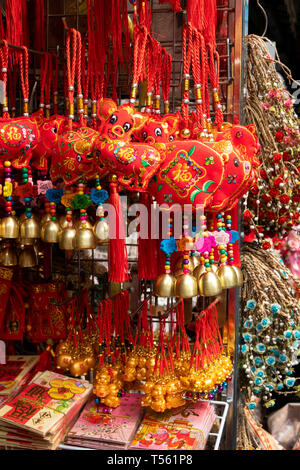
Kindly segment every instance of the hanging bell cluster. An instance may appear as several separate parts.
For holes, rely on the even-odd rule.
[[[188,235],[187,229],[187,225],[183,225],[185,231],[183,236],[177,243],[178,250],[184,254],[176,260],[173,274],[170,269],[170,253],[167,254],[166,269],[166,273],[159,276],[155,283],[154,291],[156,296],[165,297],[177,297],[185,299],[191,298],[199,295],[205,297],[213,297],[221,294],[223,290],[237,287],[243,285],[243,276],[240,268],[234,265],[233,250],[233,244],[238,238],[237,232],[231,231],[231,219],[230,215],[226,215],[226,225],[224,222],[224,214],[217,214],[217,231],[212,233],[207,231],[206,224],[206,217],[202,215],[201,220],[203,237],[199,241],[194,242],[193,238]],[[214,247],[219,246],[219,264],[216,265],[214,259]],[[163,241],[160,248],[166,253],[165,247],[171,246],[168,241]],[[202,255],[199,257],[195,255],[195,249]]]
[[[40,237],[40,223],[37,217],[32,214],[29,218],[26,214],[22,214],[19,219],[13,215],[8,215],[2,218],[0,224],[0,237],[2,242],[0,250],[0,265],[8,267],[13,267],[18,265],[24,268],[31,268],[37,266],[38,262],[38,253],[37,242]]]
[[[61,250],[74,250],[95,249],[99,243],[95,233],[93,225],[87,220],[77,220],[73,218],[70,224],[67,220],[65,215],[58,220],[46,220],[41,228],[41,240],[47,243],[58,243]]]
[[[223,290],[241,286],[243,282],[243,276],[240,268],[236,266],[226,265],[218,267],[214,265],[207,269],[200,261],[198,257],[192,256],[191,265],[197,266],[187,274],[178,269],[181,261],[182,264],[182,257],[177,261],[174,273],[164,274],[160,275],[155,282],[154,291],[155,295],[161,297],[177,297],[185,299],[194,297],[198,295],[207,297],[216,296],[222,293]]]

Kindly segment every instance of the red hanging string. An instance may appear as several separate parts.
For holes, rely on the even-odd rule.
[[[54,54],[53,57],[54,62],[54,66],[53,71],[54,69],[53,80],[53,110],[54,114],[57,114],[58,112],[58,59],[57,54]]]
[[[44,116],[45,98],[45,93],[47,74],[49,57],[49,53],[45,53],[41,58],[40,65],[41,72],[40,77],[40,104],[39,106]]]
[[[7,94],[7,85],[8,65],[9,51],[8,44],[6,40],[3,40],[3,44],[0,49],[1,67],[1,79],[3,83],[3,96],[4,98],[3,105],[2,109],[3,113],[2,117],[6,119],[10,118],[9,117],[8,107]]]
[[[109,273],[109,282],[122,282],[129,280],[128,263],[128,259],[125,236],[125,231],[124,222],[118,190],[118,184],[115,182],[110,182],[110,188],[111,192],[110,201],[115,210],[115,219],[110,226],[111,227],[115,224],[115,234],[110,234],[109,249],[110,268]]]
[[[183,80],[184,86],[183,84],[182,103],[181,108],[185,126],[188,127],[189,115],[189,84],[191,63],[192,53],[192,29],[189,25],[185,24],[183,27],[183,50],[182,54],[183,60]]]
[[[216,48],[216,37],[217,15],[217,7],[216,0],[204,0],[204,19],[205,17],[204,24],[203,33],[205,41],[209,46],[210,44],[215,51]],[[190,3],[195,3],[195,0],[194,1]]]
[[[46,86],[45,95],[45,100],[46,118],[50,117],[50,111],[51,103],[50,105],[51,97],[51,89],[53,86],[53,66],[51,54],[47,53],[48,59],[48,65]]]
[[[46,29],[45,28],[45,19],[44,0],[34,0],[35,6],[35,23],[34,34],[35,32],[34,41],[34,46],[36,50],[43,51],[45,50],[46,41],[45,34]]]
[[[29,62],[28,50],[24,45],[22,48],[22,52],[19,53],[19,58],[20,78],[23,97],[23,116],[27,116],[29,115],[28,111],[29,95],[29,78],[28,74]]]
[[[180,4],[180,0],[159,0],[159,3],[163,4],[164,3],[168,3],[173,6],[172,7],[174,12],[180,12],[182,9]]]
[[[72,125],[74,118],[74,95],[75,79],[77,60],[77,45],[78,47],[77,38],[77,31],[72,28],[67,31],[66,47],[67,65],[66,64],[67,70],[67,91],[69,110],[69,119],[68,123],[69,127],[69,130],[72,130]]]
[[[204,4],[205,4],[207,0],[187,0],[186,4],[186,8],[188,21],[192,26],[201,32],[204,30],[205,24],[205,15]]]
[[[159,274],[158,269],[158,253],[157,240],[151,237],[151,210],[152,198],[149,193],[141,193],[140,198],[140,203],[145,206],[148,220],[148,228],[146,236],[148,238],[141,238],[141,232],[138,241],[138,278],[140,279],[153,280],[157,279]]]
[[[172,70],[172,59],[170,54],[164,49],[163,50],[163,56],[162,73],[161,77],[162,83],[162,94],[164,103],[164,107],[165,113],[168,112],[169,106],[169,96],[171,80]]]

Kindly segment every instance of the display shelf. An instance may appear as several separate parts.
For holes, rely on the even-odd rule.
[[[218,424],[218,432],[210,432],[207,439],[215,443],[211,445],[213,445],[213,450],[219,450],[220,445],[224,429],[229,408],[229,402],[213,400],[209,402],[217,408],[216,413],[215,421],[212,428],[212,430],[217,423],[219,419],[220,420]],[[87,447],[74,446],[61,443],[58,448],[60,450],[94,450],[96,449],[86,448]],[[111,451],[112,450],[116,451],[121,449],[120,448],[111,447]]]

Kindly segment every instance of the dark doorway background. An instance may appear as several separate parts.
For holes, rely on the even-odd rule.
[[[300,27],[299,23],[300,7],[300,0],[260,0],[260,3],[265,10],[268,17],[268,27],[265,36],[269,39],[276,42],[276,46],[281,60],[291,71],[294,79],[300,81]],[[257,0],[249,0],[249,34],[253,34],[262,35],[265,28],[265,18],[263,13],[257,4]]]

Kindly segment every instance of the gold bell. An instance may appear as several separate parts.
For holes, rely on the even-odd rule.
[[[30,268],[35,266],[38,264],[37,255],[35,250],[33,246],[25,246],[22,250],[19,256],[19,266],[23,267],[24,268]]]
[[[237,278],[237,282],[236,286],[242,286],[243,284],[243,276],[241,268],[240,268],[236,266],[232,265],[231,267],[232,267],[236,274]]]
[[[206,268],[205,268],[204,264],[200,264],[194,269],[193,274],[194,278],[195,277],[197,281],[199,280],[200,276],[206,272]]]
[[[182,274],[177,278],[175,288],[175,293],[176,297],[185,298],[191,298],[197,295],[198,290],[196,278],[193,275],[189,274]]]
[[[238,281],[237,276],[234,270],[230,265],[223,265],[218,268],[216,273],[219,279],[220,279],[221,285],[223,289],[228,289],[232,288],[236,286]]]
[[[98,242],[99,245],[107,245],[109,242],[109,227],[106,221],[104,220],[98,220],[94,226],[93,229],[95,235],[96,235]]]
[[[222,291],[222,286],[220,281],[218,277],[215,273],[211,271],[206,271],[208,272],[203,273],[200,278],[199,277],[198,284],[199,292],[201,296],[207,296],[207,297],[219,295]]]
[[[0,261],[1,265],[6,266],[16,266],[18,263],[17,256],[15,248],[14,248],[10,246],[6,246],[1,252],[0,257]]]
[[[76,235],[76,231],[75,228],[71,227],[65,227],[64,230],[60,232],[59,237],[59,248],[63,250],[73,250],[74,240]]]
[[[47,222],[42,226],[41,231],[41,237],[42,241],[49,243],[57,243],[58,241],[58,236],[60,229],[60,228],[59,224],[57,220],[49,220],[51,221]]]
[[[18,238],[19,234],[19,223],[17,219],[15,217],[11,216],[7,216],[2,219],[1,220],[0,229],[0,233],[1,237],[8,239],[13,239]]]
[[[163,297],[171,297],[175,296],[175,288],[176,278],[171,274],[166,273],[161,275],[157,278],[154,288],[154,293],[156,296]]]
[[[44,226],[43,225],[51,220],[51,214],[49,213],[45,213],[41,218],[40,223],[40,227]]]
[[[66,215],[62,215],[59,219],[59,223],[61,230],[63,230],[68,227],[68,222],[67,217]]]
[[[20,237],[24,239],[28,239],[32,238],[32,239],[41,237],[40,236],[40,226],[36,218],[34,217],[25,217],[25,218],[20,224]]]
[[[177,260],[175,264],[174,273],[174,275],[176,278],[183,274],[183,260],[184,260],[183,256],[180,256]],[[200,263],[198,257],[194,256],[190,256],[189,259],[189,264],[187,265],[189,269],[189,273],[192,274],[194,270]]]
[[[81,226],[76,230],[76,234],[73,241],[73,249],[81,250],[82,249],[95,249],[97,246],[97,240],[92,229],[85,227]]]

